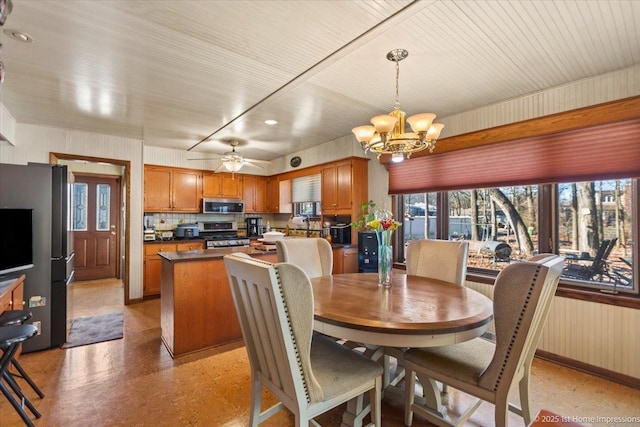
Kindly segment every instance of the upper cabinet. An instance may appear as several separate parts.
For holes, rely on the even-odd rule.
[[[263,213],[267,212],[267,195],[268,191],[267,178],[262,176],[248,175],[244,175],[242,181],[242,196],[245,206],[245,213]]]
[[[353,205],[352,191],[354,184],[352,174],[352,170],[353,166],[350,160],[345,162],[338,162],[332,165],[322,168],[322,210],[323,214],[349,214]]]
[[[203,198],[216,198],[239,199],[242,197],[242,176],[237,174],[221,173],[205,172],[203,175]]]
[[[267,212],[272,213],[292,213],[293,209],[291,193],[291,180],[281,180],[278,176],[274,176],[267,179]]]
[[[167,167],[145,165],[144,170],[144,212],[185,212],[196,213],[200,211],[200,202],[202,191],[201,185],[202,177],[201,172],[193,170]]]

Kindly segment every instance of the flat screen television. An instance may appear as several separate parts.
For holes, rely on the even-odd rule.
[[[0,234],[0,276],[31,268],[33,267],[33,229],[32,225],[33,209],[4,208],[0,208],[0,223],[3,227],[3,231]]]

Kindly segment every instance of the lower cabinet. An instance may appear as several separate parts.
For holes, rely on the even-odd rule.
[[[161,257],[157,254],[160,252],[172,252],[205,249],[205,241],[190,241],[192,242],[170,243],[148,243],[144,245],[144,266],[143,293],[143,297],[160,295],[161,289],[161,278],[162,274],[161,269]]]
[[[333,248],[333,269],[332,274],[354,273],[358,272],[358,247],[347,247],[345,248]]]

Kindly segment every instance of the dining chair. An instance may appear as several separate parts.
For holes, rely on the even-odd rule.
[[[469,243],[465,241],[454,241],[427,239],[409,241],[406,250],[406,270],[408,275],[413,275],[437,279],[463,286],[466,278],[467,260],[469,247]]]
[[[333,254],[331,245],[326,239],[320,238],[292,238],[290,239],[283,239],[276,241],[276,249],[278,262],[288,262],[297,265],[306,273],[309,278],[332,275],[333,265]]]
[[[454,241],[430,239],[411,240],[406,247],[406,271],[408,275],[412,275],[442,280],[456,285],[463,286],[466,279],[466,275],[469,243],[465,241]],[[385,349],[386,356],[394,357],[398,361],[394,378],[390,378],[388,357],[384,359],[385,373],[383,385],[394,385],[400,382],[404,377],[403,363],[404,353],[408,348],[394,348],[390,347]],[[447,384],[442,384],[442,392],[447,393]]]
[[[564,261],[563,257],[550,254],[540,254],[535,262],[525,261],[507,265],[497,276],[494,287],[493,305],[496,336],[495,343],[479,338],[454,345],[424,349],[411,349],[405,353],[405,367],[407,371],[405,393],[405,424],[411,427],[414,411],[431,422],[440,425],[462,425],[478,407],[483,400],[495,404],[495,427],[507,426],[507,416],[509,410],[522,416],[526,425],[532,421],[529,406],[529,379],[532,360],[556,290]],[[437,392],[427,393],[433,389],[434,381],[439,381],[479,399],[456,420],[455,424],[450,420]],[[422,405],[415,402],[415,375],[422,383],[428,406],[439,410],[428,410]],[[518,383],[521,408],[508,401],[509,390]]]
[[[313,418],[335,407],[370,392],[370,404],[363,408],[360,414],[351,414],[360,420],[370,412],[372,425],[381,426],[381,388],[382,366],[322,335],[313,333],[314,308],[312,287],[308,276],[297,266],[290,263],[272,263],[229,254],[224,259],[235,306],[250,362],[252,384],[250,426],[255,427],[285,407],[295,414],[295,426],[305,426],[317,423]],[[262,386],[269,390],[280,402],[261,412]]]

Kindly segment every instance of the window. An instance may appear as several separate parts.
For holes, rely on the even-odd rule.
[[[457,190],[442,192],[407,194],[400,196],[396,206],[403,210],[404,222],[401,249],[410,239],[437,238],[469,241],[469,271],[489,272],[499,270],[509,263],[527,259],[538,252],[558,252],[566,258],[562,282],[571,285],[600,289],[606,292],[639,292],[634,274],[637,256],[634,252],[634,243],[637,239],[638,219],[634,209],[637,205],[638,191],[637,180],[630,179],[562,183],[554,185],[533,185]],[[438,211],[439,206],[447,207]]]
[[[85,183],[73,183],[73,199],[74,203],[73,216],[73,230],[78,231],[87,231],[87,217],[88,195],[88,185]]]

